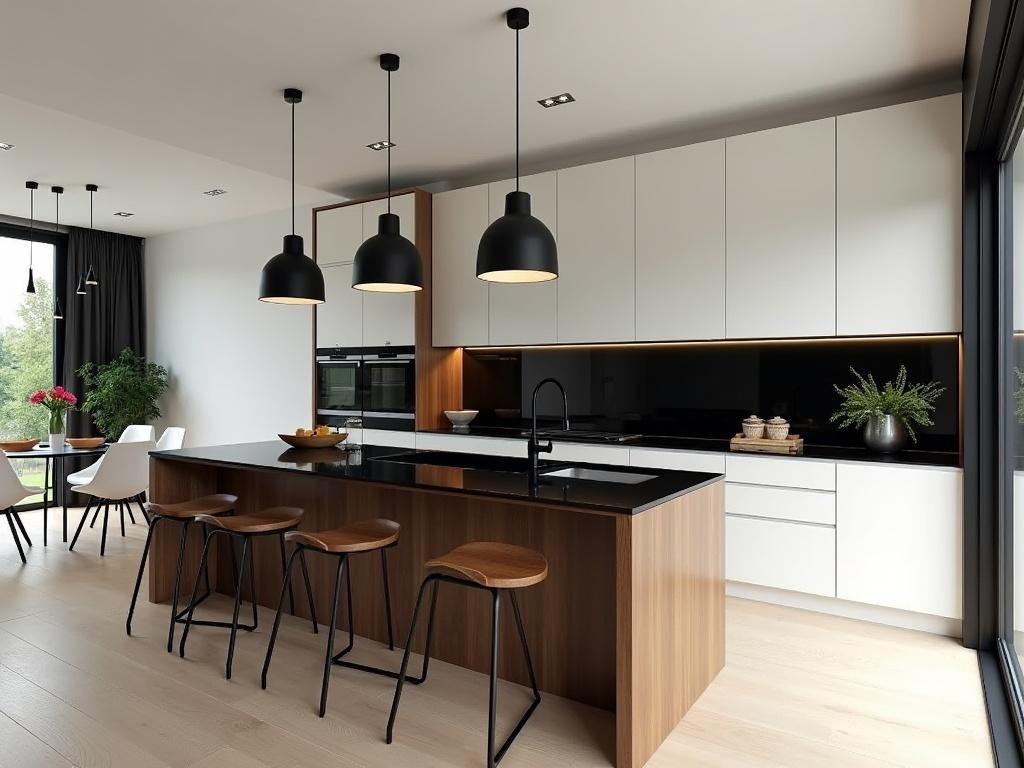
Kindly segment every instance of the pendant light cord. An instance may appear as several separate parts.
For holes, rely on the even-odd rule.
[[[34,189],[30,189],[30,269],[31,270],[33,266],[34,254],[34,237],[33,239],[32,234],[34,227]]]
[[[389,69],[387,72],[387,213],[391,213],[391,136],[391,72]]]
[[[94,192],[90,190],[90,230],[93,230],[94,225],[93,222],[93,206]]]
[[[516,145],[515,152],[516,174],[516,191],[519,192],[520,160],[520,88],[519,84],[520,68],[520,48],[519,44],[520,30],[516,28],[516,47],[515,100],[516,124]]]
[[[291,202],[292,210],[291,214],[292,222],[292,235],[295,235],[295,102],[291,102]]]

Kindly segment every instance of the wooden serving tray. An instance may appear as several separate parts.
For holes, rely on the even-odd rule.
[[[785,440],[775,440],[767,438],[748,438],[739,432],[730,441],[730,450],[736,451],[784,454],[797,454],[803,451],[804,440],[798,435],[790,433]]]

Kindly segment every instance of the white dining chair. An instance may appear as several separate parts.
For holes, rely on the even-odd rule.
[[[166,427],[156,445],[156,450],[176,450],[182,448],[183,446],[186,433],[186,429],[181,427]]]
[[[132,501],[137,501],[148,484],[148,473],[149,453],[157,447],[153,440],[141,442],[115,443],[109,447],[93,478],[89,482],[70,488],[73,492],[86,494],[92,497],[85,510],[69,548],[73,550],[91,510],[95,504],[97,509],[103,507],[103,520],[100,555],[104,556],[110,507],[111,503],[121,506],[121,536],[125,535],[124,509]]]
[[[42,493],[44,489],[23,485],[7,455],[0,451],[0,514],[5,514],[13,538],[23,563],[27,560],[19,536],[19,531],[28,546],[33,546],[24,525],[14,507],[17,503],[30,496]]]
[[[129,425],[122,433],[118,440],[119,443],[151,441],[155,439],[155,428],[150,425]],[[88,482],[95,474],[103,459],[102,455],[96,462],[66,477],[68,485],[82,485]]]

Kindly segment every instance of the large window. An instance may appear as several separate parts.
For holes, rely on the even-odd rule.
[[[28,404],[28,396],[35,390],[52,386],[54,382],[54,321],[55,247],[52,243],[0,235],[0,437],[9,439],[26,438],[45,438],[48,430],[48,415],[44,408]],[[25,484],[43,487],[44,461],[20,459],[12,463]],[[35,293],[26,292],[30,261],[33,268]],[[43,499],[41,495],[24,500],[25,506],[40,503]]]

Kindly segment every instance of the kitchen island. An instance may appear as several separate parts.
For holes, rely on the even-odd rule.
[[[301,530],[326,529],[365,518],[385,517],[402,524],[401,540],[388,556],[396,638],[405,638],[425,560],[472,540],[502,541],[542,551],[550,563],[548,580],[519,594],[540,689],[616,713],[615,765],[625,768],[643,765],[724,665],[724,506],[722,475],[543,461],[534,483],[523,459],[366,446],[357,451],[290,449],[277,441],[154,452],[151,457],[152,500],[169,504],[212,493],[236,493],[239,514],[282,504],[305,509]],[[490,602],[475,590],[442,590],[431,656],[481,672],[488,670]],[[356,633],[383,642],[388,638],[378,561],[356,557],[351,561]],[[156,603],[171,600],[179,532],[168,527],[156,529],[150,559],[149,598]],[[277,542],[272,538],[255,541],[256,595],[260,605],[274,606],[283,576]],[[503,623],[499,676],[526,685],[528,678],[512,622]],[[309,557],[310,575],[319,616],[328,616],[334,563],[325,558]],[[215,590],[232,594],[232,578],[225,540],[210,556]],[[196,529],[187,546],[182,592],[187,600],[202,546]],[[294,581],[296,614],[307,616],[302,580]],[[420,627],[413,649],[422,653],[426,628]]]

